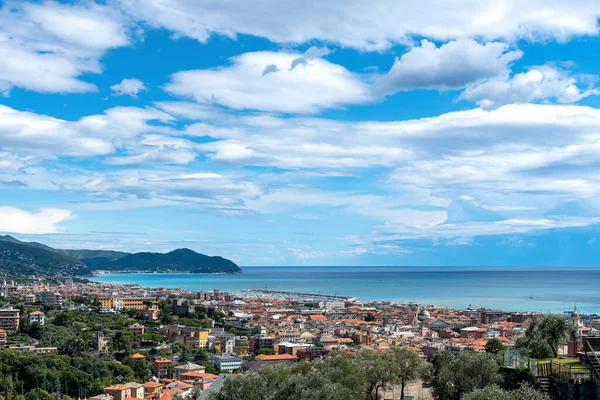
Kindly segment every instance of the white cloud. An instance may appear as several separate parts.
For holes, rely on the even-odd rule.
[[[127,95],[136,98],[139,93],[148,90],[146,85],[141,81],[135,78],[128,79],[126,78],[121,81],[121,82],[110,87],[112,92],[113,96],[120,96]]]
[[[177,101],[163,101],[159,102],[155,102],[154,105],[161,110],[167,113],[180,118],[180,119],[201,120],[220,118],[225,117],[224,112],[216,107],[191,102]]]
[[[67,5],[49,1],[43,3],[5,2],[0,11],[0,91],[7,92],[14,86],[41,92],[65,92],[74,93],[96,91],[95,85],[82,81],[79,77],[84,74],[101,72],[99,58],[109,49],[125,46],[129,43],[120,13],[108,6],[102,6],[92,2]]]
[[[346,251],[341,251],[342,255],[343,254],[354,256],[358,256],[367,253],[367,249],[363,247],[356,247],[356,248]]]
[[[111,154],[122,147],[130,143],[135,143],[138,135],[150,133],[158,133],[169,131],[167,127],[149,125],[149,121],[170,122],[174,117],[152,108],[117,107],[108,110],[103,114],[86,116],[77,121],[69,121],[53,118],[49,116],[15,110],[9,107],[0,105],[0,151],[11,152],[18,155],[20,160],[32,161],[31,157],[35,155],[39,159],[50,159],[67,156],[82,157]]]
[[[441,41],[464,37],[515,41],[520,38],[529,40],[548,39],[566,40],[573,36],[598,34],[598,19],[600,11],[596,0],[579,0],[574,3],[558,1],[532,0],[528,1],[506,0],[483,2],[476,0],[463,0],[451,2],[432,0],[418,2],[387,0],[378,3],[376,7],[371,3],[360,0],[333,0],[325,2],[318,0],[308,0],[301,3],[290,0],[259,0],[249,4],[227,1],[166,0],[149,2],[142,0],[125,0],[117,4],[137,19],[145,21],[151,26],[171,30],[178,36],[186,36],[205,42],[214,34],[235,38],[238,33],[264,37],[276,43],[304,43],[314,39],[366,50],[380,50],[390,47],[393,43],[406,42],[412,37],[421,37]]]
[[[97,173],[93,178],[71,183],[62,184],[61,189],[66,191],[84,193],[101,198],[135,204],[135,200],[142,200],[139,204],[143,206],[162,204],[189,204],[221,210],[227,208],[245,206],[246,200],[259,197],[262,193],[262,189],[257,185],[247,180],[231,178],[216,173],[206,172],[184,172],[173,170],[154,171],[150,170],[126,170],[121,172],[110,174]],[[156,200],[155,202],[146,200]]]
[[[47,208],[35,213],[30,212],[13,207],[4,206],[0,206],[0,232],[18,233],[25,234],[38,234],[53,233],[58,231],[58,224],[64,221],[71,216],[71,211],[62,209]]]
[[[481,44],[473,40],[463,38],[438,46],[427,40],[422,40],[420,46],[412,48],[395,61],[389,73],[378,78],[375,85],[375,90],[379,93],[393,93],[399,91],[421,88],[445,90],[462,88],[469,84],[485,79],[507,74],[511,63],[522,56],[522,51],[509,51],[508,44],[497,42]]]
[[[303,67],[289,70],[295,59],[306,56],[292,53],[276,52],[252,52],[231,58],[232,65],[215,69],[195,70],[177,72],[171,76],[171,82],[165,86],[165,90],[173,94],[192,98],[201,103],[208,104],[216,104],[232,108],[295,113],[313,113],[325,108],[333,108],[351,104],[364,103],[371,100],[368,87],[354,74],[342,67],[319,58],[310,58]],[[270,73],[265,74],[265,67],[275,65],[277,69],[272,68]]]
[[[145,165],[168,164],[186,164],[191,162],[196,158],[197,154],[194,143],[185,139],[155,135],[144,135],[135,142],[126,148],[122,155],[109,158],[109,162],[116,165]]]
[[[249,116],[224,120],[222,126],[212,126],[208,124],[190,125],[189,134],[201,136],[209,136],[217,140],[198,145],[211,160],[229,164],[271,166],[282,168],[360,168],[401,166],[412,160],[441,161],[450,156],[472,156],[492,149],[502,158],[505,151],[518,152],[532,147],[551,148],[593,141],[597,134],[596,125],[600,120],[600,110],[587,107],[524,104],[501,107],[495,110],[475,109],[444,114],[436,117],[402,121],[382,122],[347,122],[316,118],[279,118],[271,116]]]
[[[511,77],[507,75],[488,80],[479,84],[468,86],[458,99],[473,101],[483,107],[491,108],[513,103],[524,103],[554,99],[560,103],[574,103],[588,96],[600,94],[600,90],[592,88],[585,90],[579,89],[579,83],[575,76],[571,76],[565,71],[552,66],[546,65],[531,68],[526,72],[516,74]]]

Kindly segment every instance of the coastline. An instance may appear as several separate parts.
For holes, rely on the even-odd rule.
[[[237,292],[254,289],[334,295],[358,298],[365,302],[383,302],[432,304],[455,309],[464,309],[471,305],[475,308],[501,309],[507,311],[527,311],[549,313],[562,313],[572,309],[575,304],[581,312],[589,314],[600,313],[600,296],[594,289],[600,282],[600,268],[567,269],[563,268],[525,269],[512,268],[477,270],[468,268],[452,270],[435,268],[425,270],[399,267],[308,267],[244,267],[244,274],[155,274],[151,273],[98,275],[92,279],[99,282],[131,284],[135,283],[148,288],[164,287],[195,291],[209,291],[215,289],[228,292]],[[580,282],[587,282],[585,287]]]

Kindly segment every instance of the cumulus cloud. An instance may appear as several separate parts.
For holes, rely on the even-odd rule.
[[[576,76],[571,76],[568,72],[549,65],[532,67],[526,72],[515,74],[511,77],[507,75],[488,80],[468,87],[459,97],[459,99],[472,101],[483,107],[490,108],[512,103],[524,103],[538,101],[555,100],[560,103],[574,103],[586,97],[600,94],[597,88],[580,89],[578,80]]]
[[[482,44],[470,39],[463,38],[449,42],[438,47],[433,43],[427,40],[422,40],[419,46],[412,48],[395,61],[389,73],[378,78],[375,84],[375,90],[382,94],[419,88],[444,90],[462,88],[469,84],[485,79],[507,74],[510,64],[522,56],[522,51],[510,51],[507,43],[493,42]]]
[[[136,98],[139,93],[148,90],[146,85],[141,81],[135,78],[128,79],[126,78],[121,81],[121,82],[110,87],[113,96],[120,96],[127,95],[131,97]]]
[[[229,164],[269,166],[281,168],[351,168],[392,167],[403,165],[412,160],[449,160],[449,156],[467,156],[494,149],[499,155],[510,148],[514,152],[541,146],[548,149],[567,146],[593,139],[600,116],[600,110],[587,107],[524,104],[507,106],[492,110],[475,109],[444,114],[436,117],[402,121],[380,122],[347,122],[316,118],[279,118],[271,116],[248,116],[226,121],[220,126],[202,125],[189,127],[192,133],[209,136],[216,140],[198,145],[211,160]]]
[[[74,93],[96,91],[96,86],[80,79],[81,75],[102,72],[99,59],[107,50],[128,45],[129,41],[121,14],[112,8],[91,2],[80,4],[62,4],[50,1],[40,3],[18,2],[8,1],[0,10],[0,91],[7,92],[14,86],[40,92],[63,92]]]
[[[599,33],[598,21],[600,11],[595,0],[579,0],[575,8],[572,4],[560,2],[504,0],[491,2],[483,2],[475,0],[463,0],[457,2],[422,1],[417,3],[391,0],[380,2],[378,7],[360,0],[337,0],[325,2],[317,0],[304,1],[300,4],[291,0],[263,0],[247,4],[236,2],[205,2],[201,4],[193,0],[166,0],[159,2],[149,2],[141,0],[124,0],[118,4],[135,19],[147,22],[150,26],[171,30],[179,36],[187,36],[205,43],[212,35],[223,35],[234,39],[238,33],[264,37],[276,43],[304,43],[315,39],[364,50],[383,50],[396,43],[406,43],[413,37],[421,37],[439,41],[451,40],[459,37],[482,38],[486,40],[502,39],[507,41],[549,39],[566,40],[574,36],[595,35]]]
[[[51,159],[68,156],[77,157],[84,157],[109,154],[113,153],[128,143],[135,143],[137,136],[146,133],[158,133],[169,131],[168,127],[157,125],[150,125],[149,121],[170,122],[174,117],[155,109],[148,108],[118,107],[107,110],[104,114],[86,116],[77,121],[68,121],[29,112],[19,111],[6,106],[0,105],[0,166],[3,159],[2,152],[20,154],[20,156],[12,156],[8,159],[11,164],[21,165],[26,162],[32,162],[32,156],[41,159]]]
[[[26,234],[43,234],[56,232],[60,229],[56,226],[70,217],[72,212],[68,210],[49,208],[43,209],[38,212],[30,212],[13,207],[5,206],[0,206],[0,232],[4,232]]]
[[[325,108],[333,108],[351,104],[364,103],[371,100],[368,87],[360,78],[343,67],[319,58],[315,58],[303,68],[289,69],[295,59],[306,56],[283,52],[252,52],[231,58],[232,66],[211,69],[195,70],[177,72],[171,76],[171,82],[165,86],[165,90],[170,93],[191,98],[203,104],[216,104],[236,109],[243,109],[292,113],[313,113]],[[276,66],[277,72],[272,66],[270,73],[265,74],[265,65]]]

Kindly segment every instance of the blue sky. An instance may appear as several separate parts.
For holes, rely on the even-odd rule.
[[[0,231],[62,248],[104,248],[131,251],[167,251],[180,247],[224,256],[246,265],[595,265],[600,243],[600,89],[597,81],[600,50],[600,7],[596,1],[498,1],[494,2],[382,1],[376,7],[364,1],[250,1],[108,1],[0,1]]]

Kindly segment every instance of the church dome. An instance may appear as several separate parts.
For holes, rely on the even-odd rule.
[[[580,316],[579,312],[577,310],[575,306],[574,310],[571,315],[571,318],[579,318]]]
[[[422,311],[418,313],[417,318],[420,322],[423,322],[430,318],[430,314],[427,310],[423,309]]]

